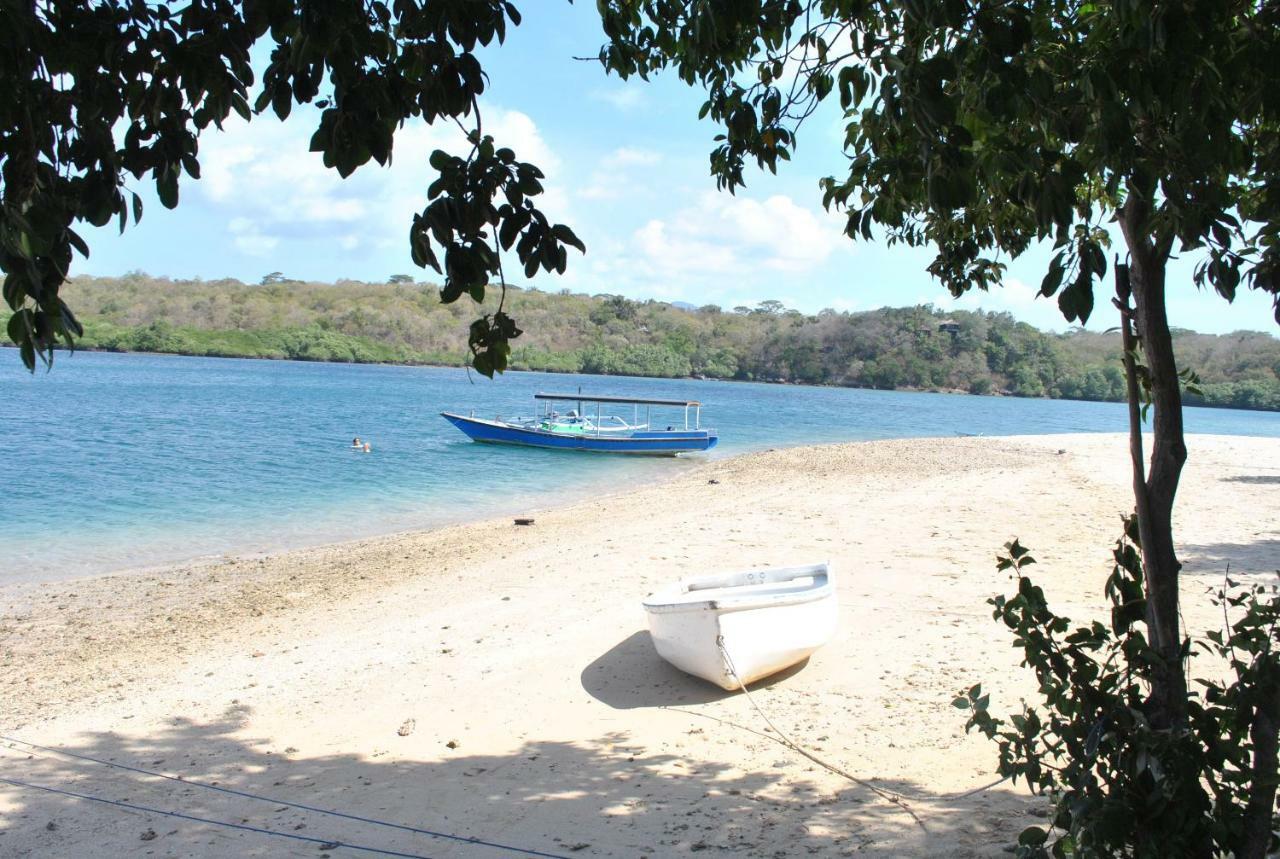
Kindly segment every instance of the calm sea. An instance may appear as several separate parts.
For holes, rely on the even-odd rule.
[[[704,457],[637,459],[476,445],[438,416],[442,409],[485,416],[529,414],[536,390],[697,399],[704,403],[703,424],[720,430],[721,444],[709,456],[720,457],[768,447],[824,442],[904,437],[1125,431],[1126,416],[1122,405],[702,381],[512,373],[492,382],[463,370],[89,353],[59,356],[52,373],[26,374],[11,351],[2,350],[0,366],[0,438],[7,439],[8,455],[0,497],[0,581],[55,579],[230,553],[256,553],[425,527],[537,508],[666,478],[702,462]],[[1188,408],[1186,421],[1189,432],[1280,436],[1280,414]],[[358,435],[374,446],[369,456],[351,451],[351,438]]]

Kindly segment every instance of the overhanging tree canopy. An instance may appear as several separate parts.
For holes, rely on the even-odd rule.
[[[731,191],[744,184],[743,169],[748,160],[772,171],[791,154],[800,124],[830,95],[846,110],[849,173],[824,181],[824,201],[848,212],[847,234],[868,240],[879,226],[891,241],[933,245],[939,253],[929,270],[954,294],[998,284],[1004,263],[1045,238],[1060,248],[1042,286],[1046,297],[1056,293],[1067,320],[1086,320],[1093,309],[1091,284],[1106,271],[1104,222],[1115,215],[1159,257],[1204,247],[1209,255],[1197,278],[1230,300],[1242,282],[1277,296],[1276,317],[1280,323],[1277,169],[1280,165],[1277,29],[1280,7],[1245,0],[1168,3],[1047,0],[1029,3],[758,0],[731,4],[606,0],[599,5],[610,42],[599,55],[607,68],[625,77],[673,67],[683,80],[707,89],[702,113],[724,126],[710,168],[720,186]]]
[[[75,252],[90,253],[74,226],[82,220],[100,227],[116,219],[121,230],[142,216],[142,201],[128,186],[129,180],[152,180],[164,207],[178,205],[181,175],[199,178],[199,135],[236,114],[247,120],[270,109],[283,120],[295,104],[313,104],[322,110],[310,147],[344,178],[371,160],[385,165],[391,158],[395,131],[408,120],[457,122],[472,147],[466,158],[436,150],[429,161],[440,177],[426,190],[429,202],[408,226],[412,260],[444,275],[443,301],[467,294],[480,301],[490,281],[502,283],[500,251],[513,248],[526,273],[566,270],[567,247],[584,248],[569,227],[550,223],[533,201],[543,191],[540,171],[485,135],[478,102],[486,83],[476,47],[503,41],[507,27],[522,20],[515,6],[506,0],[351,2],[347,0],[194,0],[185,4],[65,0],[0,0],[0,246],[4,298],[13,312],[7,329],[28,368],[49,360],[59,339],[71,344],[82,328],[59,294]],[[469,338],[475,368],[489,375],[505,367],[509,341],[520,332],[502,307],[472,324]],[[249,51],[263,39],[274,45],[256,97]]]
[[[1142,553],[1147,634],[1158,662],[1146,717],[1157,729],[1183,730],[1189,716],[1171,515],[1185,451],[1180,386],[1165,309],[1166,265],[1175,253],[1201,253],[1194,281],[1231,300],[1242,286],[1270,293],[1280,313],[1280,3],[1254,0],[750,0],[736,3],[600,0],[607,43],[599,54],[604,67],[625,77],[672,68],[686,82],[707,90],[701,113],[722,126],[709,166],[720,188],[741,187],[748,162],[773,171],[791,156],[800,126],[826,98],[837,97],[845,112],[847,173],[822,181],[823,204],[846,212],[849,237],[869,240],[878,230],[892,242],[932,246],[937,253],[928,270],[954,295],[999,285],[1007,261],[1045,240],[1055,249],[1039,291],[1056,299],[1067,321],[1088,321],[1095,308],[1094,286],[1107,272],[1111,222],[1118,226],[1126,254],[1117,271],[1117,303],[1145,366],[1133,367],[1154,407],[1154,448],[1148,475],[1134,428],[1134,489]],[[1262,855],[1270,841],[1280,690],[1270,691],[1255,716],[1271,748],[1254,788],[1263,793],[1240,855]]]

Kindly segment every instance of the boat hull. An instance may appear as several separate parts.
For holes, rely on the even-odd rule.
[[[731,691],[791,667],[807,658],[833,637],[838,622],[838,603],[827,563],[814,565],[687,580],[670,589],[653,594],[644,601],[652,639],[658,654],[681,670]]]
[[[443,417],[476,442],[527,446],[552,449],[648,455],[671,456],[682,453],[704,451],[714,447],[719,439],[706,430],[639,431],[620,436],[585,434],[566,434],[442,412]]]

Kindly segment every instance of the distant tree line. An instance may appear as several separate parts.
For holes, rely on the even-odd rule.
[[[1045,333],[1004,313],[941,311],[929,305],[854,313],[827,310],[808,316],[771,301],[730,311],[711,305],[691,310],[656,301],[637,302],[617,295],[552,294],[531,289],[514,291],[507,303],[527,327],[512,353],[512,369],[665,377],[700,377],[840,386],[1115,401],[1125,397],[1118,335],[1075,330],[1065,334]],[[65,289],[85,324],[84,348],[197,355],[351,362],[460,365],[466,353],[466,330],[474,308],[441,302],[438,287],[401,278],[385,285],[348,281],[322,285],[276,278],[254,286],[233,280],[177,281],[133,273],[117,278],[74,278]],[[1180,329],[1173,333],[1179,364],[1198,373],[1200,393],[1187,393],[1190,404],[1280,411],[1280,340],[1259,331],[1210,336]]]

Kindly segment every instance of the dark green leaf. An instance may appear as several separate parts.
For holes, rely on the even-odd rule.
[[[1020,845],[1036,847],[1044,844],[1047,839],[1048,835],[1047,831],[1041,827],[1031,826],[1025,829],[1019,834],[1018,841]]]

